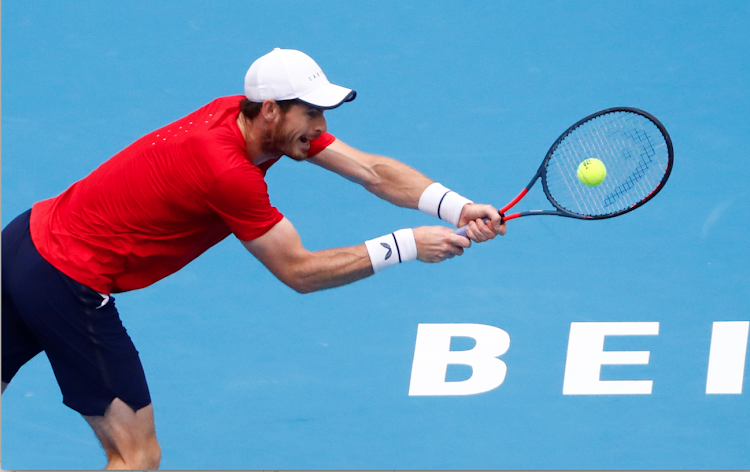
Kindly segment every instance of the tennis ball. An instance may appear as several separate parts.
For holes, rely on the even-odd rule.
[[[583,161],[579,166],[577,172],[578,179],[584,184],[590,187],[594,187],[600,185],[605,180],[607,171],[605,166],[601,160],[594,158],[590,158]]]

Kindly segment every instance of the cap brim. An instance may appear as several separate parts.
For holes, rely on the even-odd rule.
[[[346,102],[351,101],[356,97],[356,91],[330,83],[303,96],[297,97],[302,101],[319,108],[328,109],[332,109],[337,107]]]

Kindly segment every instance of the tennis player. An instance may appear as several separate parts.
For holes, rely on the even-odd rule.
[[[39,352],[46,351],[63,395],[63,403],[82,414],[100,439],[108,459],[107,468],[158,469],[161,453],[156,437],[151,399],[139,356],[119,317],[112,294],[143,288],[177,271],[231,233],[280,280],[301,294],[348,284],[406,261],[439,262],[462,254],[472,241],[482,242],[506,232],[495,207],[476,204],[396,160],[355,150],[328,133],[323,112],[355,99],[355,91],[330,83],[315,61],[300,51],[276,49],[255,61],[245,76],[245,95],[220,98],[181,119],[140,138],[58,196],[37,203],[2,230],[2,391],[21,367]],[[283,156],[309,161],[358,183],[377,196],[401,207],[418,209],[457,226],[468,224],[467,238],[453,234],[447,226],[436,226],[401,229],[355,246],[311,252],[305,249],[294,226],[270,202],[264,177],[270,166]]]

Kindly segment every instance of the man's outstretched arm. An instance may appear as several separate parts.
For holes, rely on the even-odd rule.
[[[316,251],[309,251],[304,248],[298,233],[290,221],[284,218],[260,238],[249,241],[242,241],[243,245],[273,273],[280,280],[299,293],[308,293],[348,284],[372,275],[380,267],[384,267],[379,260],[380,253],[373,252],[382,248],[382,254],[387,255],[391,251],[385,266],[398,261],[399,251],[405,251],[405,248],[396,248],[397,244],[389,244],[391,235],[387,235],[381,245],[380,238],[370,241],[371,250],[366,244],[354,246]],[[440,226],[431,226],[407,230],[413,232],[413,241],[416,247],[414,258],[424,262],[439,262],[462,254],[464,248],[469,247],[470,243],[467,239],[456,235],[448,228]],[[398,238],[410,238],[400,234]]]
[[[308,161],[334,172],[348,179],[361,185],[371,193],[397,206],[408,208],[417,209],[420,197],[424,191],[434,181],[413,168],[393,159],[360,151],[337,139],[314,157]]]
[[[360,151],[337,139],[309,161],[359,184],[375,195],[397,206],[420,210],[438,217],[459,227],[469,224],[467,236],[474,241],[479,242],[485,241],[505,232],[505,227],[496,209],[490,205],[476,204],[452,193],[443,201],[441,197],[446,189],[415,169],[395,159]],[[437,211],[442,200],[442,212]],[[488,224],[484,223],[484,218],[489,220]]]

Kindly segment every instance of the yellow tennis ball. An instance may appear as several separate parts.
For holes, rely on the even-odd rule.
[[[583,161],[579,166],[577,172],[578,179],[584,184],[590,187],[594,187],[600,185],[605,180],[607,172],[605,166],[601,160],[594,158],[590,158]]]

